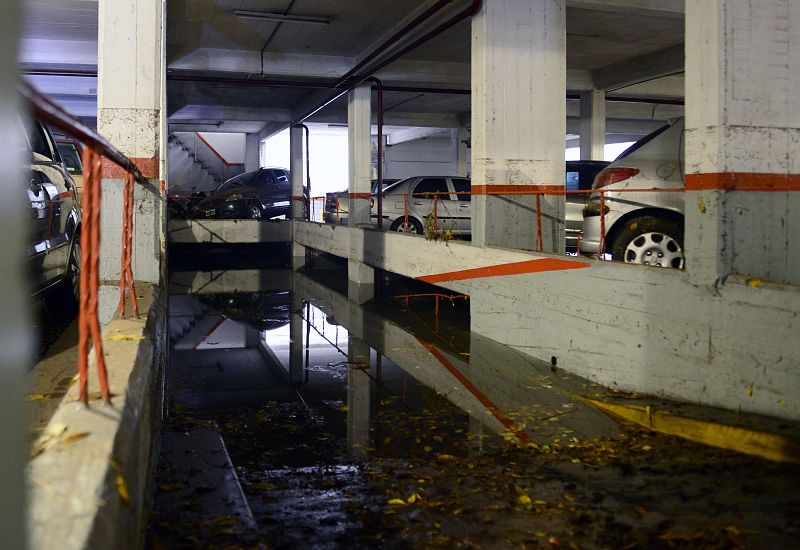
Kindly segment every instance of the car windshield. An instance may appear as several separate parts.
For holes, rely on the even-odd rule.
[[[215,193],[227,192],[239,187],[255,185],[256,183],[259,172],[251,172],[236,176],[228,180],[218,187],[214,192]]]

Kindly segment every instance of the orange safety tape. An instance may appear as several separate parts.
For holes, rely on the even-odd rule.
[[[800,191],[800,174],[747,173],[743,172],[722,172],[718,173],[688,174],[685,177],[686,189],[691,191],[704,190],[752,191]]]
[[[348,193],[348,197],[350,198],[363,199],[370,199],[371,197],[371,193],[367,192],[363,193]]]
[[[418,277],[417,280],[433,284],[445,282],[472,279],[485,278],[542,272],[577,269],[590,267],[589,263],[551,258],[533,260],[455,271]]]
[[[495,185],[487,185],[471,185],[471,195],[512,195],[565,194],[565,185],[513,185],[509,184]]]
[[[151,180],[159,178],[160,168],[160,160],[158,156],[152,157],[133,158],[128,159],[137,166],[144,177]],[[108,158],[102,158],[102,179],[122,179],[126,178],[127,170]]]

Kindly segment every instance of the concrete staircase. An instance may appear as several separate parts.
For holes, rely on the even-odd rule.
[[[210,166],[198,158],[197,154],[174,134],[170,134],[168,138],[168,166],[170,187],[168,192],[172,195],[182,195],[187,196],[197,192],[208,192],[218,187],[223,181],[222,176],[214,172]]]

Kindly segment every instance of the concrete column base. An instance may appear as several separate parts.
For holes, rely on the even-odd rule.
[[[374,270],[365,264],[354,260],[348,260],[348,297],[353,301],[359,304],[367,302],[374,297]]]

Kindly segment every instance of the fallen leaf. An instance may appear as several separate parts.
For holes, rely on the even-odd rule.
[[[524,494],[519,496],[517,500],[519,504],[526,506],[533,504],[531,498],[527,495]]]
[[[107,339],[113,341],[140,341],[145,339],[145,337],[141,335],[127,334],[113,334]]]
[[[390,499],[388,502],[389,505],[393,505],[402,506],[406,504],[404,500],[397,498],[393,498],[395,499]]]
[[[128,488],[118,463],[113,458],[110,461],[115,474],[115,481],[120,500],[125,507],[130,504],[130,498]]]

